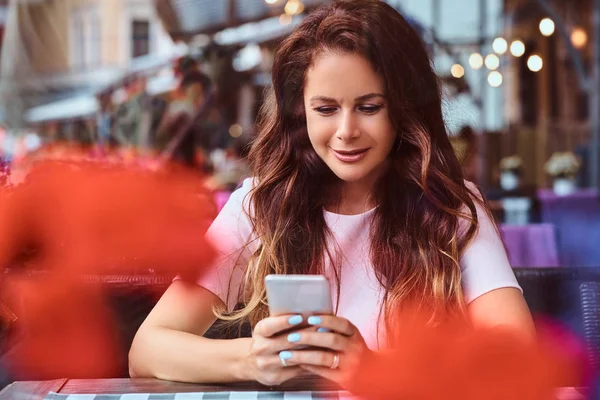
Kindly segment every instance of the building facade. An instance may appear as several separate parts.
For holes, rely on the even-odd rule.
[[[1,92],[8,110],[9,125],[19,126],[25,123],[21,118],[29,108],[70,98],[83,93],[92,93],[111,84],[132,68],[140,69],[147,65],[152,65],[152,60],[168,59],[174,52],[174,42],[163,28],[155,9],[153,0],[60,0],[45,2],[34,2],[18,0],[11,0],[9,4],[5,40],[2,52],[2,73]],[[8,98],[19,98],[18,102],[6,103]]]
[[[585,158],[584,152],[590,141],[589,98],[583,83],[591,76],[592,48],[592,2],[588,0],[567,1],[563,0],[548,0],[533,2],[521,0],[505,0],[506,23],[504,35],[509,42],[520,40],[524,45],[524,53],[521,57],[507,56],[507,76],[505,113],[510,129],[509,137],[505,140],[504,153],[509,154],[519,154],[526,162],[526,180],[539,186],[550,184],[543,166],[553,153],[571,151]],[[539,23],[548,17],[553,21],[544,35]],[[536,57],[541,64],[532,70],[531,57]],[[586,185],[586,172],[581,172],[580,185]]]
[[[463,126],[471,126],[478,131],[497,131],[505,128],[505,116],[503,110],[504,95],[502,86],[496,88],[489,85],[487,81],[488,70],[484,67],[480,69],[474,69],[469,67],[469,57],[474,53],[487,54],[492,53],[492,40],[503,33],[503,0],[457,0],[453,1],[435,0],[389,0],[389,3],[397,7],[406,15],[415,19],[429,31],[435,42],[433,57],[437,73],[442,78],[451,77],[452,65],[459,64],[465,72],[460,78],[468,89],[457,93],[449,93],[444,104],[446,121],[450,132],[455,133]]]

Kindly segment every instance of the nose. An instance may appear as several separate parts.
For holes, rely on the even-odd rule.
[[[341,113],[341,117],[338,128],[336,134],[336,138],[343,141],[350,141],[359,137],[361,133],[360,130],[356,115],[351,111],[346,111]]]

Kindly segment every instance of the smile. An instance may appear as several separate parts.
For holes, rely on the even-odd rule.
[[[332,149],[333,152],[338,159],[343,162],[348,163],[352,163],[357,162],[363,159],[368,152],[369,148],[362,148],[364,149],[344,150],[336,150]]]

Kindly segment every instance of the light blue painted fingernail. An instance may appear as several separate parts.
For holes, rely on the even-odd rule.
[[[279,354],[280,359],[287,360],[291,359],[292,357],[292,353],[289,351],[281,351]]]
[[[294,325],[300,324],[303,320],[302,316],[300,315],[296,315],[291,317],[288,319],[289,324]]]
[[[308,319],[308,324],[313,325],[318,325],[322,323],[322,319],[320,317],[316,316],[310,316]]]
[[[287,338],[289,342],[294,343],[299,341],[301,337],[300,333],[290,333]]]
[[[321,327],[319,328],[318,328],[317,332],[325,333],[330,332],[329,329]]]

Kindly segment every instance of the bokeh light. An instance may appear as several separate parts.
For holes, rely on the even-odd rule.
[[[231,137],[237,138],[241,136],[243,132],[243,129],[241,125],[237,124],[234,124],[230,126],[229,133]]]
[[[536,72],[540,71],[543,67],[543,62],[542,58],[538,55],[533,55],[528,58],[527,65],[530,70],[534,72]]]
[[[501,73],[497,71],[493,71],[489,73],[488,78],[488,82],[490,86],[496,88],[502,85],[503,81],[503,77]]]
[[[482,68],[484,61],[482,56],[478,53],[473,53],[469,58],[469,64],[473,69],[477,70]]]
[[[490,70],[496,70],[500,65],[500,59],[494,54],[488,54],[485,59],[485,63],[486,67]]]
[[[280,14],[279,20],[280,24],[286,26],[286,25],[290,25],[292,21],[292,17],[290,15],[286,14],[282,14],[281,16]]]
[[[284,8],[285,14],[292,16],[295,15],[302,13],[304,10],[304,5],[301,1],[297,0],[288,0]]]
[[[457,78],[461,78],[464,76],[465,72],[465,71],[463,66],[459,64],[454,64],[451,68],[451,73],[453,77]]]
[[[577,27],[572,30],[570,38],[573,45],[573,46],[579,49],[584,48],[588,41],[588,36],[586,32],[583,28],[579,27]]]
[[[510,50],[511,54],[516,57],[522,57],[525,52],[525,46],[523,42],[519,40],[516,40],[511,43]]]
[[[553,20],[549,18],[545,18],[540,21],[539,28],[540,32],[545,36],[550,36],[554,33],[555,29],[555,24]]]
[[[498,37],[493,41],[492,46],[494,52],[501,55],[505,53],[508,49],[508,45],[507,41],[503,38],[502,37]]]

